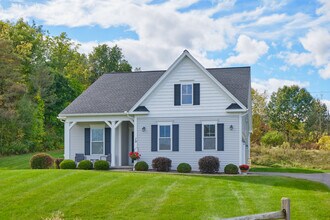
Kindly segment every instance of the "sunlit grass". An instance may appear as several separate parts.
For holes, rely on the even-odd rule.
[[[59,211],[64,214],[65,219],[192,219],[210,219],[228,217],[273,211],[280,210],[280,198],[290,197],[292,205],[292,219],[329,219],[330,191],[326,186],[318,183],[290,178],[263,176],[215,176],[177,175],[158,173],[139,173],[131,172],[64,170],[0,170],[0,219],[40,219],[48,217]]]

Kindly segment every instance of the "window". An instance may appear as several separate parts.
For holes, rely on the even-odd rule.
[[[215,150],[216,148],[216,125],[214,124],[204,124],[203,127],[203,149],[206,150]]]
[[[171,142],[172,136],[171,125],[159,125],[159,150],[171,150],[172,146],[171,147],[172,140]]]
[[[91,131],[91,154],[104,154],[104,129],[102,128],[92,128]]]
[[[192,104],[193,100],[193,89],[192,84],[182,84],[181,95],[182,104]]]

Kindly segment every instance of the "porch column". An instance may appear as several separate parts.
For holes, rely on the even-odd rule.
[[[134,123],[132,123],[134,126],[134,141],[133,139],[134,143],[133,142],[134,146],[134,151],[138,151],[137,141],[137,137],[138,133],[137,135],[138,129],[137,118],[138,117],[134,116]]]
[[[116,154],[115,149],[115,132],[116,128],[115,125],[115,121],[111,121],[111,166],[115,166],[115,152]]]
[[[65,159],[69,159],[70,157],[70,123],[67,121],[65,121],[64,126],[64,155]]]

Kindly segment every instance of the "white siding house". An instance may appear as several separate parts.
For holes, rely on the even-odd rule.
[[[138,151],[141,155],[141,160],[146,161],[150,166],[153,159],[160,156],[169,157],[172,161],[172,169],[176,169],[178,164],[184,162],[189,163],[193,170],[198,170],[198,161],[201,157],[209,155],[218,157],[221,162],[220,167],[222,171],[226,164],[233,163],[237,165],[248,163],[250,147],[251,117],[250,76],[250,68],[246,67],[205,69],[188,51],[184,51],[178,59],[165,71],[144,71],[132,73],[119,73],[105,74],[65,109],[58,115],[65,125],[65,158],[75,159],[77,154],[83,154],[86,159],[100,159],[107,155],[111,155],[111,167],[119,167],[133,165],[127,154],[131,151]]]

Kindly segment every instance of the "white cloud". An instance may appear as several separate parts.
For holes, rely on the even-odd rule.
[[[299,39],[302,46],[308,52],[303,52],[299,53],[291,52],[283,53],[279,56],[282,56],[288,64],[293,65],[300,67],[306,65],[312,65],[317,68],[320,68],[319,71],[320,76],[325,79],[330,79],[330,69],[329,65],[330,59],[330,34],[328,30],[323,28],[315,28],[317,29],[312,29],[307,33],[305,37]]]
[[[330,100],[321,100],[322,103],[326,104],[328,111],[330,111]]]
[[[318,72],[320,76],[324,79],[330,79],[330,64],[326,64],[328,65],[324,65],[326,66],[318,71]]]
[[[269,98],[270,96],[273,92],[275,92],[280,88],[286,85],[287,86],[297,85],[302,88],[305,88],[310,86],[309,82],[305,81],[286,80],[282,79],[271,78],[267,80],[264,80],[256,79],[252,81],[252,88],[253,88],[259,92],[266,92]]]
[[[259,41],[252,39],[249,37],[245,35],[240,35],[237,42],[235,49],[235,50],[238,54],[239,55],[229,57],[226,61],[226,65],[239,64],[248,64],[250,65],[256,63],[261,56],[267,53],[269,47],[268,46],[264,41]]]

